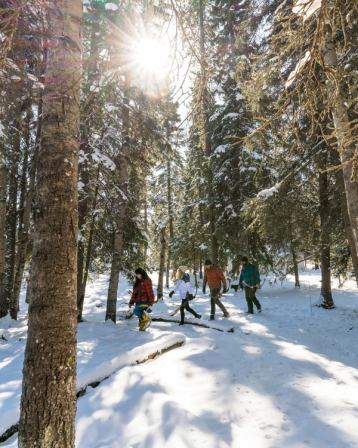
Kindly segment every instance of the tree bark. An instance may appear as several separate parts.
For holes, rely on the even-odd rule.
[[[6,248],[6,203],[7,181],[7,170],[5,156],[5,149],[4,145],[0,142],[0,318],[6,316],[8,312],[8,302],[5,293],[5,274],[6,266],[5,262]]]
[[[6,276],[5,295],[9,305],[9,309],[11,318],[17,320],[17,307],[15,303],[13,291],[16,260],[16,242],[18,215],[17,216],[18,209],[17,205],[18,195],[18,166],[20,158],[20,132],[21,120],[20,111],[18,111],[17,116],[14,122],[15,133],[13,137],[13,145],[11,155],[9,174],[9,187],[6,225],[7,229],[6,234],[7,243],[6,266]]]
[[[355,145],[357,136],[353,134],[351,127],[345,102],[343,83],[337,58],[336,50],[329,24],[325,25],[325,39],[323,49],[322,48],[324,63],[328,68],[327,73],[328,80],[327,85],[327,92],[329,97],[333,99],[333,106],[332,113],[342,168],[347,204],[347,209],[351,225],[352,237],[356,254],[358,254],[358,181],[357,174],[353,170],[353,160],[357,155]]]
[[[32,117],[32,113],[29,109],[27,116],[26,123],[26,134],[25,138],[26,142],[26,146],[24,150],[20,186],[19,216],[18,235],[18,247],[15,274],[13,292],[13,300],[16,313],[19,311],[19,303],[21,287],[26,259],[28,242],[32,199],[35,186],[35,158],[33,158],[29,175],[30,179],[29,189],[27,189],[28,175],[29,168],[30,138],[30,121]]]
[[[96,217],[96,213],[97,201],[99,185],[99,177],[100,169],[97,170],[96,187],[95,185],[94,200],[92,210],[92,214],[87,245],[86,252],[84,267],[83,277],[81,279],[81,283],[79,287],[79,292],[77,295],[77,305],[78,311],[77,318],[78,322],[82,322],[82,317],[84,301],[89,270],[92,252],[92,246],[95,227]]]
[[[169,234],[169,238],[167,250],[166,274],[166,287],[169,288],[170,271],[171,257],[171,247],[174,237],[174,225],[173,221],[172,198],[172,190],[171,167],[171,162],[168,157],[167,164],[167,202],[168,212]]]
[[[207,82],[208,82],[207,65],[205,45],[205,28],[204,24],[205,8],[203,0],[199,0],[199,25],[200,47],[200,52],[201,80],[202,84],[201,89],[201,110],[203,125],[201,140],[206,155],[208,167],[207,192],[207,196],[209,219],[211,254],[211,259],[214,264],[218,263],[219,250],[218,241],[216,230],[216,221],[214,197],[213,174],[212,162],[211,161],[212,150],[209,137],[209,119],[208,115],[209,107],[209,92]]]
[[[146,266],[147,264],[148,250],[148,204],[147,181],[145,181],[144,190],[144,224],[145,240],[143,254],[144,265]]]
[[[327,153],[325,150],[319,157],[319,205],[320,222],[321,232],[321,296],[323,301],[322,306],[326,308],[333,308],[334,305],[331,288],[331,274],[330,251],[330,215],[329,192],[327,165]]]
[[[290,233],[290,247],[292,258],[294,272],[295,280],[295,288],[300,288],[299,272],[297,259],[296,248],[295,246],[293,233],[291,219],[289,223],[290,229],[289,227]]]
[[[340,202],[343,220],[344,222],[346,238],[348,243],[352,260],[353,269],[354,271],[357,284],[358,286],[358,256],[354,242],[354,236],[352,230],[350,219],[348,211],[344,180],[342,169],[336,170],[336,181],[339,189],[340,197]],[[340,164],[339,153],[334,150],[333,155],[333,160],[335,164]]]
[[[157,297],[157,301],[163,298],[164,273],[165,266],[165,262],[166,240],[166,229],[164,226],[160,231],[160,261],[158,277]]]
[[[91,131],[91,125],[93,121],[90,111],[98,98],[98,93],[90,90],[84,110],[84,118],[81,124],[81,149],[85,155],[79,166],[79,178],[83,185],[83,189],[79,195],[79,236],[77,262],[77,303],[79,308],[79,319],[82,320],[83,294],[85,287],[84,283],[86,255],[86,249],[85,232],[90,218],[90,204],[93,200],[90,193],[91,187],[91,166],[93,165],[92,154],[92,149],[89,143]],[[91,23],[91,33],[90,50],[88,60],[87,78],[90,86],[94,85],[99,82],[100,75],[98,66],[99,62],[100,44],[99,40],[100,30],[100,12],[97,1],[92,0],[90,5]]]
[[[79,141],[81,58],[81,38],[82,2],[78,0],[59,0],[47,3],[46,10],[50,36],[47,41],[48,54],[43,99],[43,111],[41,141],[37,166],[36,211],[34,215],[34,240],[32,260],[32,287],[29,311],[28,334],[25,355],[19,431],[19,448],[75,448],[76,376],[76,320],[77,315],[76,296],[77,241],[78,231],[77,200],[77,173]]]
[[[124,93],[122,115],[122,124],[123,142],[121,150],[115,161],[116,165],[116,170],[118,178],[118,186],[121,194],[118,200],[119,209],[117,213],[115,225],[115,230],[111,268],[107,300],[106,320],[109,319],[116,323],[116,315],[117,301],[118,285],[121,266],[121,261],[124,245],[124,236],[128,203],[129,160],[129,151],[130,147],[129,138],[130,123],[129,110],[129,99],[130,79],[128,75],[125,78]]]

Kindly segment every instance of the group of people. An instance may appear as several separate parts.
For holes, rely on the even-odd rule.
[[[155,298],[151,280],[148,275],[142,268],[138,268],[135,272],[136,279],[134,285],[129,307],[134,306],[134,314],[139,318],[139,328],[142,332],[150,325],[151,319],[149,314],[150,308],[155,303]],[[220,308],[225,318],[229,317],[229,313],[219,298],[228,291],[228,284],[224,274],[221,268],[208,259],[205,263],[203,286],[203,294],[206,295],[206,285],[210,290],[211,309],[210,312],[210,320],[215,320],[216,305]],[[248,308],[247,314],[254,314],[254,304],[258,312],[261,312],[261,305],[256,296],[256,292],[260,287],[260,276],[256,265],[249,262],[248,257],[242,257],[242,267],[239,279],[239,287],[245,291],[245,296]],[[200,319],[201,315],[196,312],[188,303],[195,298],[190,283],[190,277],[185,267],[180,267],[176,272],[174,289],[169,293],[169,297],[178,294],[181,301],[180,310],[180,325],[185,324],[185,311],[189,312],[195,317]]]

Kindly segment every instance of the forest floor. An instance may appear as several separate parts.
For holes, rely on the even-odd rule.
[[[118,321],[117,325],[104,322],[107,276],[100,276],[89,285],[85,308],[85,322],[78,326],[78,389],[109,376],[97,387],[88,387],[85,394],[78,400],[77,427],[77,448],[284,448],[358,448],[358,292],[353,282],[347,282],[342,289],[334,288],[335,309],[329,311],[312,306],[319,298],[319,272],[301,273],[302,288],[294,290],[291,280],[271,287],[266,283],[258,295],[263,307],[263,314],[245,315],[246,307],[242,292],[225,294],[223,300],[230,312],[230,319],[223,319],[219,309],[215,325],[223,329],[235,328],[234,334],[190,325],[180,326],[176,323],[154,322],[145,334],[138,332],[136,318]],[[18,420],[21,389],[21,373],[26,337],[26,309],[23,305],[19,321],[15,323],[6,318],[0,321],[0,435]],[[199,294],[191,306],[204,316],[202,321],[209,325],[209,297]],[[152,316],[167,317],[179,301],[174,297],[155,306]],[[122,280],[119,302],[119,316],[127,309],[129,284]],[[136,365],[136,361],[144,361],[153,352],[174,345],[178,347],[148,362]],[[2,443],[1,447],[17,447],[16,435]]]

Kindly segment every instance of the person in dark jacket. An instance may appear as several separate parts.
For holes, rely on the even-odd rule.
[[[249,263],[248,257],[242,257],[242,268],[239,281],[240,288],[245,290],[245,297],[247,302],[248,308],[248,314],[254,314],[254,309],[253,305],[255,304],[258,312],[261,312],[261,305],[256,296],[256,292],[260,287],[260,276],[256,265]]]
[[[136,278],[134,285],[131,299],[129,303],[129,307],[135,306],[134,310],[134,314],[138,317],[139,321],[139,330],[144,331],[151,324],[151,319],[149,315],[146,311],[154,302],[155,298],[152,286],[152,282],[148,275],[142,268],[138,268],[135,272]]]
[[[210,320],[215,320],[215,314],[216,304],[223,312],[225,318],[229,317],[229,313],[219,298],[221,294],[220,293],[221,287],[223,287],[223,293],[227,292],[227,282],[224,275],[223,271],[217,266],[213,265],[212,261],[208,259],[205,262],[205,270],[203,286],[203,294],[207,293],[206,292],[206,284],[208,284],[210,289],[211,303],[211,307]]]

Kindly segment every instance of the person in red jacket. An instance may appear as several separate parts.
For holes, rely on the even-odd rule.
[[[205,261],[205,272],[203,286],[203,295],[206,291],[206,285],[207,283],[210,289],[211,303],[211,309],[210,320],[215,320],[215,310],[217,304],[222,311],[223,311],[224,317],[229,317],[229,314],[222,302],[219,300],[221,287],[223,287],[223,293],[227,292],[227,282],[224,275],[223,271],[218,266],[214,265],[210,259]]]
[[[142,268],[138,268],[135,272],[136,277],[131,298],[129,305],[130,309],[135,304],[134,313],[139,319],[139,330],[144,331],[151,324],[151,319],[149,315],[146,311],[154,302],[155,298],[152,286],[152,282],[148,275]]]

